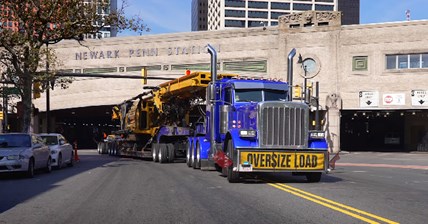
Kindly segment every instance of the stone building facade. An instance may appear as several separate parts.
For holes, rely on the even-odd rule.
[[[56,53],[62,62],[61,69],[68,72],[141,76],[142,66],[148,68],[148,78],[165,77],[175,78],[184,74],[186,70],[209,70],[209,56],[206,52],[205,45],[210,44],[217,48],[220,72],[232,72],[243,76],[271,78],[286,80],[287,62],[287,55],[294,47],[303,60],[294,60],[294,85],[303,85],[305,78],[309,86],[313,83],[319,82],[320,90],[320,101],[323,117],[322,124],[328,134],[331,151],[348,150],[370,150],[374,149],[408,151],[425,149],[424,137],[428,129],[428,80],[428,27],[428,21],[412,21],[378,24],[341,26],[338,12],[320,12],[309,11],[296,15],[288,15],[280,18],[280,25],[275,27],[196,32],[87,40],[81,45],[75,42],[65,41],[55,46]],[[137,79],[83,78],[76,77],[68,89],[55,89],[51,95],[52,124],[77,126],[67,119],[77,115],[79,109],[94,107],[103,107],[98,116],[108,117],[111,107],[135,96],[144,91],[142,82]],[[35,122],[35,130],[42,131],[46,122],[43,115],[46,105],[43,94],[42,98],[35,100],[35,104],[42,112]],[[147,85],[157,85],[163,81],[156,79],[149,79]],[[108,125],[107,119],[97,126]],[[97,125],[86,121],[86,126]]]

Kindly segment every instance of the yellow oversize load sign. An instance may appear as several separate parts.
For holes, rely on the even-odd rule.
[[[276,170],[324,170],[325,162],[324,153],[316,153],[306,152],[302,153],[298,152],[240,152],[240,164],[243,166],[247,166],[251,164],[252,169],[265,170],[275,169]]]

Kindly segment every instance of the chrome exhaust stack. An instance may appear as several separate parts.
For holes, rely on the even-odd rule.
[[[215,118],[216,113],[217,115],[215,103],[216,101],[216,92],[215,87],[217,79],[217,53],[215,49],[210,45],[208,43],[207,48],[207,49],[211,56],[211,84],[209,89],[209,93],[210,99],[207,99],[207,103],[209,100],[209,106],[211,110],[210,113],[210,134],[211,152],[215,152],[215,123],[216,125]]]
[[[292,97],[293,91],[293,59],[296,54],[296,50],[294,47],[290,52],[288,56],[288,63],[287,68],[288,66],[287,81],[289,86],[288,99],[290,101],[294,100],[293,99]]]

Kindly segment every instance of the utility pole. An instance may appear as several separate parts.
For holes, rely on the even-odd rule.
[[[46,133],[50,133],[50,83],[48,78],[46,81]],[[47,77],[49,77],[49,59],[48,42],[46,42],[46,69]]]

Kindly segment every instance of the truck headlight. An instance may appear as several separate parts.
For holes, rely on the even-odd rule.
[[[256,137],[256,131],[254,130],[240,130],[239,132],[239,136],[245,138],[252,137]]]
[[[310,132],[310,138],[315,139],[324,139],[325,137],[325,132]]]

